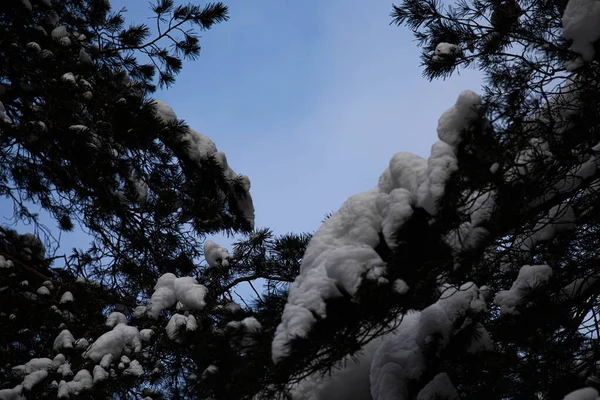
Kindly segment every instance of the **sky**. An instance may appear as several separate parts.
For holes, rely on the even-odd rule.
[[[467,89],[478,91],[482,83],[478,72],[469,71],[445,81],[428,82],[421,75],[419,51],[409,29],[390,25],[391,0],[227,0],[231,19],[202,34],[200,58],[185,65],[174,86],[168,90],[157,93],[155,97],[167,103],[194,129],[210,137],[227,156],[229,164],[236,172],[250,177],[258,227],[271,227],[276,233],[316,231],[327,213],[336,211],[349,196],[373,188],[392,156],[399,151],[409,151],[427,158],[431,145],[437,140],[436,129],[438,117],[453,104],[460,91]],[[151,13],[144,1],[112,1],[113,8],[126,6],[128,20],[144,22]]]
[[[278,234],[289,232],[315,232],[326,214],[337,210],[348,197],[374,187],[392,156],[398,151],[408,151],[427,158],[431,144],[437,140],[436,127],[439,116],[452,105],[460,92],[466,89],[479,91],[481,79],[477,71],[465,71],[445,81],[429,82],[422,77],[418,48],[409,29],[390,25],[391,0],[226,0],[230,10],[230,20],[202,33],[200,59],[186,63],[174,86],[167,90],[158,92],[153,96],[167,103],[194,129],[210,137],[227,156],[229,164],[237,173],[249,176],[256,214],[256,227],[268,227]],[[125,19],[132,22],[153,23],[148,17],[152,14],[146,1],[112,0],[113,9],[126,7]],[[64,247],[83,246],[90,241],[77,233],[63,237]],[[2,215],[10,215],[12,210],[4,209]]]

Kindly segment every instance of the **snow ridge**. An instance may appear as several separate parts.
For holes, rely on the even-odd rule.
[[[208,137],[190,128],[189,128],[177,139],[182,145],[182,149],[186,149],[188,158],[199,165],[200,165],[210,157],[214,157],[233,187],[233,180],[238,178],[238,174],[229,167],[224,153],[219,152],[214,142]],[[246,175],[239,176],[244,190],[244,195],[236,199],[236,205],[248,223],[254,228],[255,211],[250,193],[250,180]],[[173,123],[177,122],[177,116],[173,109],[165,103],[159,100],[153,100],[153,104],[156,117],[165,123]]]
[[[460,143],[463,132],[478,115],[477,109],[482,99],[472,91],[465,91],[460,94],[455,105],[445,112],[439,120],[437,132],[440,140],[433,145],[430,158],[426,161],[420,157],[407,153],[398,153],[392,159],[389,166],[380,177],[377,187],[349,198],[335,214],[325,221],[313,237],[304,255],[300,273],[290,288],[281,323],[277,328],[272,345],[273,361],[277,362],[289,355],[291,342],[297,337],[306,337],[317,319],[326,318],[326,301],[342,296],[342,291],[354,297],[364,278],[386,285],[386,265],[375,250],[380,241],[378,233],[382,232],[387,244],[393,248],[395,244],[395,234],[412,215],[415,207],[420,207],[434,217],[437,213],[437,204],[444,194],[446,181],[458,167],[455,151],[456,146]]]

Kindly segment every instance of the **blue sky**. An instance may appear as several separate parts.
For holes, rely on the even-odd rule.
[[[390,25],[391,2],[379,0],[228,0],[231,20],[203,33],[201,57],[196,61],[186,64],[174,87],[155,96],[171,105],[179,117],[185,119],[191,127],[212,138],[236,172],[248,175],[251,179],[257,227],[271,227],[276,233],[315,231],[326,213],[337,210],[348,196],[374,187],[392,155],[399,151],[409,151],[426,157],[436,137],[437,120],[443,111],[452,105],[462,89],[478,90],[481,84],[479,73],[470,70],[447,81],[427,82],[421,75],[419,52],[408,29]],[[113,1],[113,8],[127,6],[127,19],[142,23],[150,14],[145,1]]]
[[[348,196],[373,188],[392,155],[399,151],[409,151],[426,157],[436,137],[437,121],[442,112],[452,105],[460,91],[466,89],[478,90],[481,85],[480,75],[474,71],[467,71],[446,81],[429,82],[422,78],[418,50],[411,34],[407,29],[390,25],[391,2],[387,0],[228,0],[231,19],[202,34],[200,59],[186,64],[175,85],[168,90],[156,93],[155,97],[168,103],[190,126],[213,139],[219,149],[227,154],[229,163],[235,171],[250,177],[258,227],[271,227],[276,233],[316,231],[326,213],[337,210]],[[112,0],[113,9],[127,7],[127,21],[146,22],[151,14],[146,1]],[[76,234],[65,236],[65,247],[83,246],[89,241]]]

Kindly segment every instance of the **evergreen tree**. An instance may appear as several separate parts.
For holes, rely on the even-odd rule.
[[[206,260],[195,277],[177,277],[171,273],[162,274],[153,290],[148,288],[151,295],[128,301],[110,288],[81,278],[51,279],[38,284],[35,275],[28,281],[31,261],[19,261],[19,251],[13,251],[5,258],[0,258],[0,278],[3,330],[0,337],[0,353],[7,362],[0,366],[0,399],[43,398],[142,398],[149,399],[172,398],[210,398],[237,399],[250,398],[271,383],[273,372],[270,351],[271,341],[285,302],[286,286],[298,274],[303,252],[311,236],[290,234],[277,237],[267,230],[261,230],[234,244],[234,255],[211,241],[205,241],[204,252]],[[253,303],[241,306],[234,301],[239,283],[247,282],[254,286],[259,279],[266,282],[266,293],[259,294]],[[23,244],[22,249],[34,248]],[[21,244],[27,239],[19,236]]]
[[[561,399],[574,390],[573,399],[597,398],[598,280],[598,190],[599,97],[597,52],[600,5],[597,1],[519,1],[473,0],[446,6],[436,1],[406,0],[393,8],[394,22],[412,29],[423,51],[424,75],[428,78],[448,77],[459,68],[478,67],[486,78],[482,96],[463,91],[454,106],[441,116],[438,127],[439,142],[433,145],[429,160],[399,152],[381,177],[377,189],[354,196],[316,232],[303,259],[302,272],[292,285],[273,344],[273,356],[281,374],[277,377],[282,391],[291,391],[294,398],[349,399],[432,398]]]
[[[0,194],[14,201],[16,218],[35,223],[35,215],[26,208],[32,203],[40,206],[54,218],[62,230],[70,230],[77,224],[94,237],[94,245],[84,254],[79,254],[76,274],[86,274],[132,296],[139,292],[139,287],[155,281],[165,264],[184,254],[193,259],[201,255],[196,242],[205,234],[223,231],[250,231],[254,217],[247,178],[234,173],[210,139],[187,127],[168,106],[149,97],[157,86],[172,85],[184,59],[196,59],[200,50],[198,33],[228,19],[227,8],[221,3],[209,3],[203,6],[188,4],[176,6],[172,0],[160,1],[152,6],[157,32],[144,25],[126,25],[121,12],[112,12],[108,1],[14,1],[0,5],[0,102],[0,156],[3,161],[0,167]],[[131,282],[133,287],[124,287],[124,282]],[[117,282],[116,275],[123,277],[124,281]]]
[[[234,361],[244,359],[261,331],[259,323],[241,323],[252,311],[251,305],[244,310],[232,303],[231,290],[239,283],[264,278],[271,284],[282,279],[292,280],[307,237],[290,235],[276,240],[265,230],[254,234],[252,241],[263,240],[265,261],[256,269],[244,257],[260,260],[255,245],[239,245],[243,256],[231,258],[225,250],[211,241],[199,246],[207,233],[252,232],[254,217],[248,177],[238,175],[227,165],[227,160],[210,139],[185,125],[168,105],[150,98],[156,87],[172,85],[185,60],[199,56],[199,32],[227,19],[227,8],[221,3],[175,5],[173,1],[163,0],[152,6],[157,33],[144,25],[126,27],[122,12],[112,12],[107,0],[73,1],[3,1],[0,14],[0,194],[14,203],[14,220],[32,223],[39,235],[21,235],[5,226],[0,229],[0,317],[3,328],[0,337],[0,398],[155,398],[221,397],[246,390],[237,376],[264,373]],[[59,256],[55,255],[57,232],[42,225],[29,208],[33,203],[51,215],[64,232],[78,226],[94,238],[90,248]],[[139,305],[148,304],[157,280],[172,282],[176,274],[190,297],[178,303],[182,313],[153,311],[150,319]],[[258,313],[277,314],[279,288],[270,287],[270,294]],[[98,358],[100,348],[113,355],[113,360]],[[203,371],[211,385],[201,384]],[[223,388],[223,376],[232,375]],[[190,321],[185,328],[181,331],[181,321]]]
[[[0,398],[156,398],[433,399],[480,398],[592,399],[598,397],[598,225],[599,104],[597,48],[600,5],[596,0],[542,1],[464,0],[448,8],[435,1],[406,0],[392,9],[395,23],[412,28],[422,48],[426,78],[449,77],[456,69],[475,65],[487,76],[482,96],[466,90],[439,120],[438,137],[428,160],[406,153],[396,153],[374,189],[352,197],[313,234],[275,237],[267,230],[255,231],[234,246],[233,255],[212,241],[205,242],[203,252],[196,247],[197,239],[207,232],[252,228],[247,179],[237,178],[209,139],[184,126],[169,107],[146,97],[153,85],[134,53],[165,61],[158,83],[169,84],[177,67],[147,39],[128,45],[111,25],[106,5],[63,3],[56,10],[66,10],[48,32],[47,2],[30,5],[28,1],[7,5],[8,17],[23,20],[24,34],[11,37],[15,46],[0,42],[5,67],[2,119],[3,193],[15,199],[20,217],[31,217],[24,201],[37,201],[68,229],[72,217],[96,234],[96,246],[69,257],[65,272],[59,277],[38,238],[2,229],[3,254],[0,260],[0,316],[9,328],[1,336],[0,356],[11,361],[0,367]],[[204,29],[218,19],[218,5],[183,10],[164,0],[153,9],[159,18],[182,18]],[[24,52],[37,49],[24,32],[40,32],[43,27],[54,58],[71,48],[71,64],[49,71]],[[267,293],[258,293],[254,304],[238,306],[233,297],[236,285],[266,279]],[[89,107],[72,95],[76,86],[46,89],[72,84],[103,90],[83,97]],[[83,152],[88,147],[103,157],[80,159],[63,149]],[[18,73],[46,79],[47,85],[15,80]],[[13,99],[7,93],[38,93],[45,93]],[[90,163],[104,174],[89,176]],[[51,120],[37,117],[40,106]],[[211,17],[193,19],[205,10]],[[87,47],[88,37],[101,45]],[[99,27],[85,31],[80,24]]]

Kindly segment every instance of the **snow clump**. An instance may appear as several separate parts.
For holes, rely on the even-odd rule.
[[[326,302],[342,296],[340,289],[351,296],[355,295],[364,278],[380,283],[386,283],[386,265],[375,250],[379,244],[381,231],[388,246],[395,246],[395,234],[412,216],[415,207],[419,207],[434,217],[438,211],[438,203],[444,194],[446,181],[459,168],[455,150],[462,140],[462,134],[478,116],[478,109],[481,103],[481,97],[470,91],[463,91],[454,105],[439,118],[437,133],[440,140],[432,146],[431,154],[428,160],[406,153],[398,153],[392,159],[389,166],[382,174],[376,187],[368,191],[351,197],[315,233],[304,255],[299,274],[290,287],[281,322],[276,330],[272,346],[273,361],[277,362],[289,355],[291,342],[296,338],[306,338],[317,318],[326,318]]]

